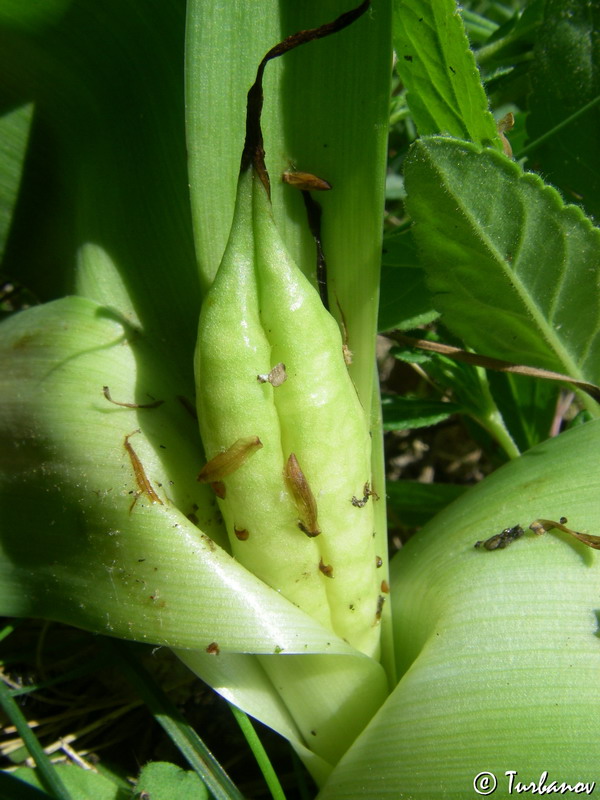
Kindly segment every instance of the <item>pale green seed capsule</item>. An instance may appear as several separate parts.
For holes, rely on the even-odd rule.
[[[237,440],[258,437],[263,446],[223,480],[227,493],[220,503],[234,554],[249,569],[354,646],[375,657],[379,646],[378,585],[373,537],[373,499],[359,506],[352,503],[370,480],[370,438],[366,420],[346,368],[338,326],[323,306],[316,290],[294,264],[277,232],[264,186],[249,170],[240,179],[238,200],[231,236],[219,272],[202,308],[196,357],[197,401],[201,432],[208,458],[229,450]],[[286,380],[275,386],[256,379],[278,363],[285,364]],[[241,541],[235,530],[247,532]]]
[[[282,388],[257,380],[258,375],[267,374],[277,362],[272,359],[271,346],[261,325],[255,269],[252,197],[252,170],[240,176],[237,202],[230,238],[215,281],[204,302],[200,318],[195,364],[199,426],[207,458],[211,459],[227,450],[240,439],[259,437],[262,447],[222,481],[226,490],[219,503],[226,525],[233,554],[244,566],[323,624],[331,628],[331,618],[322,576],[318,568],[320,556],[317,546],[298,529],[296,508],[286,488],[283,477],[285,462],[282,446],[279,419],[273,397]],[[246,531],[241,539],[236,531]]]

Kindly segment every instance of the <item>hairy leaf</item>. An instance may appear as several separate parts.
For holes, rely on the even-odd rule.
[[[595,383],[600,379],[600,288],[599,283],[600,233],[576,206],[565,206],[557,192],[534,175],[525,173],[517,165],[496,152],[438,137],[417,141],[406,162],[408,208],[415,223],[414,231],[423,255],[436,306],[442,313],[445,324],[471,347],[483,353],[519,363],[543,367]]]

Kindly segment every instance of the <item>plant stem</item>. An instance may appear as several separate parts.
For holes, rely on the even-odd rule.
[[[249,746],[253,753],[274,800],[285,800],[285,794],[276,773],[260,740],[247,714],[233,704],[229,703],[229,706]]]

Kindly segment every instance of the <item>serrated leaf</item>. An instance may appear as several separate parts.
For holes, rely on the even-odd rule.
[[[572,121],[534,150],[529,158],[548,181],[558,186],[568,199],[582,204],[589,214],[600,220],[600,166],[598,162],[598,131],[600,127],[600,104],[590,108],[580,117],[579,112],[600,95],[600,7],[596,0],[548,0],[545,6],[544,20],[537,34],[533,61],[530,69],[532,90],[527,127],[531,141],[544,136],[558,125],[573,117]]]
[[[600,445],[600,420],[542,443],[468,491],[407,542],[392,561],[392,591],[401,679],[387,702],[334,771],[318,799],[408,797],[423,800],[440,797],[461,800],[471,792],[475,777],[484,770],[496,775],[501,797],[509,797],[506,769],[517,770],[520,782],[537,784],[545,770],[549,781],[595,781],[596,773],[589,767],[600,759],[600,692],[596,678],[600,665],[598,626],[600,555],[561,531],[538,537],[528,532],[507,549],[491,551],[474,548],[474,543],[520,523],[524,528],[541,513],[553,520],[567,515],[570,525],[595,535],[600,532],[598,453]],[[564,737],[564,730],[577,731],[577,736]]]
[[[407,100],[420,135],[428,135],[442,133],[501,149],[501,145],[473,55],[470,49],[462,20],[454,0],[394,0],[394,44],[398,59],[397,69],[403,82],[408,89]]]
[[[522,364],[544,367],[596,384],[600,378],[600,290],[599,279],[600,233],[576,206],[565,206],[556,191],[500,154],[438,137],[417,141],[406,160],[405,177],[408,190],[407,206],[415,223],[414,232],[424,257],[430,288],[446,325],[476,351]]]
[[[453,414],[462,410],[461,406],[453,403],[392,395],[382,396],[383,424],[384,431],[411,429],[435,425],[447,419]]]

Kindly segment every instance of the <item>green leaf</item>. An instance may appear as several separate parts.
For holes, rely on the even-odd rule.
[[[230,555],[211,491],[195,480],[202,461],[196,423],[177,398],[189,392],[146,336],[111,310],[84,298],[72,297],[16,314],[0,325],[0,361],[8,366],[0,375],[0,612],[4,615],[45,617],[114,636],[177,647],[180,657],[227,698],[287,736],[321,782],[380,705],[388,690],[382,665],[354,650],[244,569]],[[162,503],[152,502],[146,490],[133,502],[140,485],[124,439],[139,428],[142,432],[130,440],[146,478]],[[114,400],[143,403],[153,399],[165,400],[159,408],[133,409],[112,405],[103,395],[102,386],[108,385]],[[254,654],[276,653],[262,665]],[[343,718],[343,735],[336,725]],[[390,625],[384,613],[381,625]]]
[[[545,0],[529,0],[524,8],[517,8],[512,10],[512,14],[501,26],[497,28],[487,42],[475,52],[478,66],[485,71],[491,71],[494,84],[498,75],[506,79],[503,83],[509,83],[523,71],[518,68],[529,62],[531,52],[535,43],[538,29],[542,22],[544,13]],[[511,13],[507,8],[507,13]]]
[[[470,49],[462,21],[454,0],[438,0],[434,3],[423,0],[394,0],[394,45],[398,56],[397,69],[408,91],[407,100],[420,135],[426,135],[442,133],[501,149],[501,145],[482,85],[474,57]]]
[[[31,729],[16,702],[12,697],[6,684],[0,680],[0,706],[5,716],[11,721],[36,764],[40,777],[40,788],[46,788],[59,800],[71,800],[71,794],[34,733]]]
[[[70,764],[58,764],[54,768],[67,789],[70,800],[112,800],[128,800],[129,794],[122,790],[111,780],[104,775]],[[16,769],[14,774],[33,787],[42,788],[37,771],[26,767],[21,767]],[[22,800],[34,800],[34,796],[23,795]],[[19,800],[20,795],[16,794],[10,796],[10,800]],[[44,795],[40,797],[55,797],[55,795]]]
[[[73,0],[45,0],[41,2],[34,0],[23,4],[20,0],[3,0],[0,4],[0,26],[28,33],[37,33],[47,27],[55,24],[72,4]]]
[[[565,206],[557,192],[498,153],[437,137],[416,142],[406,162],[405,176],[408,193],[408,208],[415,223],[414,232],[425,261],[429,284],[445,324],[470,347],[484,354],[532,366],[544,367],[597,384],[600,379],[600,295],[597,276],[600,247],[600,233],[576,206]]]
[[[442,354],[425,352],[405,347],[392,347],[391,354],[395,357],[408,363],[417,363],[440,386],[440,392],[451,390],[454,403],[458,405],[457,409],[469,415],[493,437],[510,458],[520,454],[508,432],[489,389],[487,373],[483,368],[460,362]],[[440,333],[429,331],[421,332],[426,339],[434,341],[451,338],[448,332],[441,328]]]
[[[192,798],[196,800],[206,800],[208,796],[208,791],[196,773],[183,770],[174,764],[167,762],[150,762],[142,768],[136,787],[136,793],[145,793],[154,800],[188,800]]]
[[[461,411],[462,407],[458,404],[412,397],[389,395],[382,396],[383,419],[384,431],[412,429],[434,425],[447,419],[453,414]]]
[[[380,295],[379,306],[378,331],[384,331],[396,328],[404,330],[427,324],[435,319],[439,314],[433,307],[431,295],[425,284],[425,275],[420,263],[413,236],[410,231],[384,236],[383,247]]]
[[[524,451],[543,441],[550,435],[559,397],[560,385],[552,381],[546,381],[521,375],[501,373],[490,370],[487,374],[491,392],[504,421],[520,451]]]
[[[598,451],[600,447],[600,421],[594,421],[541,444],[503,467],[459,498],[408,541],[392,561],[392,591],[400,680],[393,694],[331,775],[318,800],[406,796],[418,800],[442,797],[459,800],[472,795],[473,779],[484,770],[496,774],[501,797],[509,797],[506,770],[517,770],[517,780],[537,783],[545,770],[549,781],[595,781],[600,753],[600,691],[596,677],[600,668],[598,633],[600,554],[557,530],[537,537],[529,531],[505,550],[475,549],[474,543],[520,523],[525,529],[538,516],[557,520],[564,514],[575,529],[600,535]]]
[[[184,129],[184,67],[185,1],[169,0],[149,5],[145,0],[108,0],[100,4],[78,3],[39,36],[7,35],[0,52],[0,63],[10,97],[35,101],[35,125],[4,270],[44,300],[75,292],[117,309],[154,336],[156,345],[168,349],[165,358],[179,364],[180,373],[190,372],[200,301],[200,288],[193,246]],[[35,2],[35,7],[56,7],[54,2]]]
[[[230,703],[230,708],[254,756],[272,796],[274,800],[285,800],[285,795],[276,772],[268,757],[266,751],[247,714]]]
[[[387,482],[386,491],[391,509],[395,512],[402,525],[409,528],[422,526],[449,504],[466,491],[467,487],[462,485],[435,483],[430,484],[404,480]]]
[[[547,0],[543,22],[537,34],[534,60],[531,67],[532,95],[527,127],[532,144],[557,126],[573,117],[572,121],[535,149],[531,157],[536,168],[543,173],[546,179],[560,188],[567,198],[581,203],[589,214],[600,220],[600,166],[598,162],[598,131],[600,127],[600,104],[589,108],[582,117],[577,113],[593,101],[597,101],[600,94],[600,7],[596,0]]]
[[[31,122],[33,108],[29,103],[3,115],[0,119],[0,262],[3,255],[12,220],[12,216],[18,193]]]
[[[336,764],[382,704],[389,690],[386,677],[380,663],[360,654],[352,658],[328,653],[320,655],[290,655],[283,653],[256,657],[243,654],[221,653],[218,658],[203,652],[177,650],[178,657],[203,680],[229,701],[281,734],[288,740],[307,768],[318,785],[323,784]],[[273,686],[278,688],[277,696],[273,691]]]

